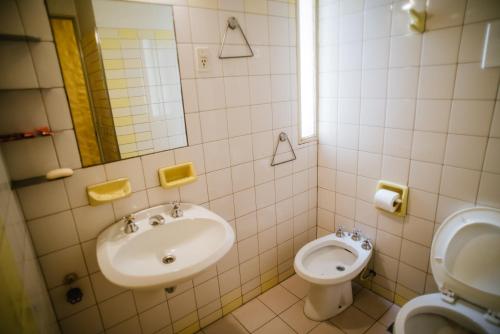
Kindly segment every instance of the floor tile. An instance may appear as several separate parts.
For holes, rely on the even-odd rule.
[[[306,333],[318,325],[319,322],[314,321],[306,317],[303,311],[304,305],[304,301],[300,301],[279,315],[283,320],[297,332],[300,334],[302,333]]]
[[[215,322],[203,329],[203,333],[208,334],[233,333],[236,334],[247,334],[248,332],[235,318],[233,315],[229,314]]]
[[[366,332],[364,333],[367,334],[386,334],[391,333],[387,331],[387,327],[377,322]]]
[[[355,307],[351,306],[341,313],[330,320],[333,324],[348,334],[360,334],[364,332],[376,321]]]
[[[390,307],[393,304],[389,301],[367,289],[363,289],[354,299],[354,305],[361,310],[370,316],[375,319],[379,319]]]
[[[263,326],[256,331],[255,334],[294,334],[295,332],[284,322],[278,317],[274,318],[274,319]]]
[[[256,298],[248,303],[239,308],[232,313],[237,319],[248,331],[252,332],[266,323],[272,319],[276,316],[272,311]]]
[[[319,326],[315,327],[312,331],[309,332],[309,334],[343,334],[343,332],[339,329],[331,324],[330,324],[326,322],[322,322]]]
[[[280,285],[277,285],[259,297],[259,300],[263,302],[267,306],[274,312],[278,314],[282,312],[291,306],[299,300],[298,298]]]
[[[398,305],[393,304],[387,311],[378,321],[384,325],[386,326],[390,326],[395,320],[398,312],[399,312],[400,308]]]
[[[292,293],[298,297],[302,299],[302,298],[306,297],[307,294],[309,289],[310,284],[295,274],[286,280],[281,283],[282,286]]]

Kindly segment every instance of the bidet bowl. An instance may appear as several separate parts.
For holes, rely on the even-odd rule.
[[[332,285],[341,283],[351,280],[359,274],[368,263],[372,254],[372,250],[366,250],[361,247],[362,240],[354,241],[348,236],[340,238],[333,233],[310,242],[300,249],[295,258],[294,264],[295,270],[300,277],[314,284],[325,285]]]
[[[372,253],[372,248],[364,249],[362,245],[365,239],[353,240],[349,234],[339,239],[334,233],[310,242],[301,248],[295,257],[294,266],[296,273],[311,284],[304,306],[304,312],[307,317],[316,321],[322,321],[330,318],[342,312],[353,302],[351,280],[360,273],[368,263]]]
[[[224,219],[205,208],[197,205],[182,203],[181,208],[184,213],[182,217],[172,218],[169,214],[171,205],[164,205],[152,208],[135,213],[135,224],[139,227],[137,231],[129,234],[124,233],[124,222],[118,222],[105,229],[97,238],[97,256],[98,264],[104,276],[111,282],[122,287],[133,288],[146,288],[169,287],[191,278],[215,263],[223,257],[232,247],[234,240],[234,232],[232,228]],[[164,217],[164,224],[157,224],[157,215]]]

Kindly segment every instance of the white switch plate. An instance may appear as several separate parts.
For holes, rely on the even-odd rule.
[[[206,72],[210,70],[210,60],[209,49],[206,47],[199,47],[195,49],[196,57],[196,68],[198,72]]]
[[[496,67],[500,66],[500,19],[492,22],[488,22],[486,25],[486,29],[483,50],[482,59],[481,64],[482,68]]]

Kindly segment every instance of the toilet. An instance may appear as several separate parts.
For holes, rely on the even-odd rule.
[[[372,247],[368,239],[362,238],[359,231],[352,233],[344,233],[341,229],[335,233],[322,237],[308,243],[299,250],[294,261],[294,267],[298,276],[311,283],[311,286],[305,301],[304,312],[307,317],[313,320],[320,321],[330,318],[343,311],[353,302],[351,280],[359,274],[368,263],[372,254]]]
[[[411,300],[402,307],[395,320],[394,329],[394,334],[441,333],[500,333],[500,210],[483,207],[479,207],[457,211],[444,221],[436,232],[432,243],[430,259],[432,271],[436,282],[441,292],[420,296]]]

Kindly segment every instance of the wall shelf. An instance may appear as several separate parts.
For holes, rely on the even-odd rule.
[[[0,41],[21,41],[36,42],[40,42],[41,40],[41,38],[35,36],[27,35],[4,34],[0,34]]]

